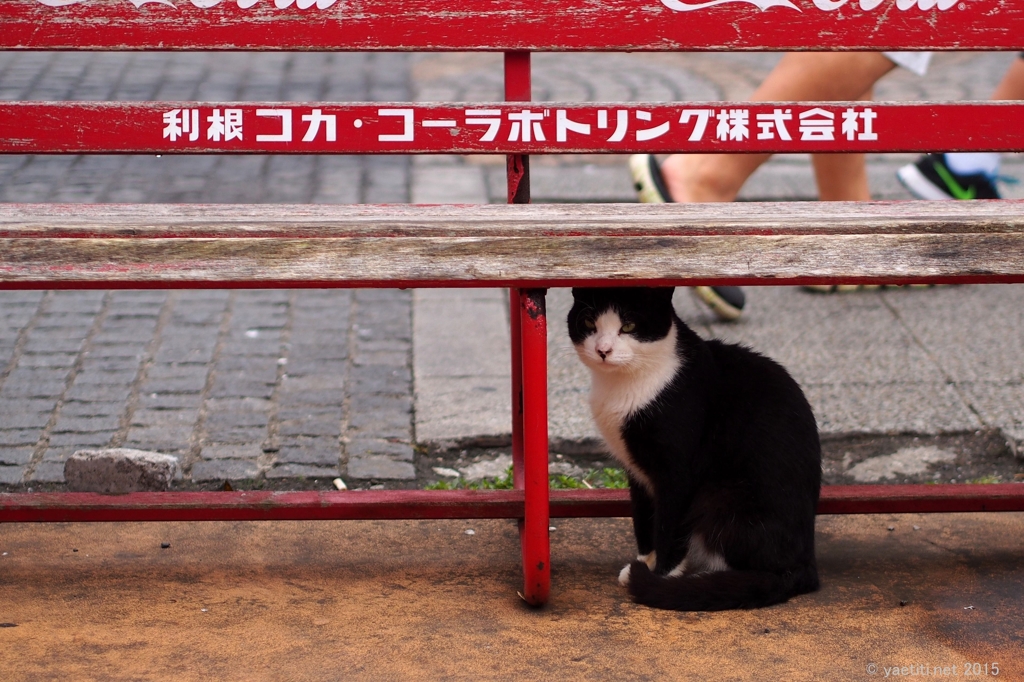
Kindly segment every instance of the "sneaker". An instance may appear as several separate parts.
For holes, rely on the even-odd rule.
[[[666,186],[657,161],[652,154],[639,154],[630,156],[629,168],[640,203],[673,203]],[[745,295],[741,287],[729,286],[700,286],[693,288],[695,293],[720,319],[731,321],[740,318],[745,304]]]
[[[901,183],[917,198],[927,200],[940,200],[997,199],[1001,198],[994,184],[993,179],[983,173],[964,175],[957,174],[947,168],[943,154],[929,154],[918,159],[915,163],[906,165],[897,171],[897,176]]]

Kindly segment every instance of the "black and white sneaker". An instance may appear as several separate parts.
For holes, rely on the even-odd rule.
[[[897,171],[897,176],[901,183],[917,198],[927,200],[946,200],[997,199],[1001,198],[991,177],[983,173],[964,175],[955,173],[947,167],[943,154],[929,154],[918,159],[915,163],[904,166]]]
[[[657,161],[652,154],[639,154],[630,156],[629,168],[640,203],[673,203],[666,186]],[[694,292],[720,319],[730,321],[738,319],[741,315],[745,304],[745,295],[741,287],[729,286],[699,286],[693,288]]]

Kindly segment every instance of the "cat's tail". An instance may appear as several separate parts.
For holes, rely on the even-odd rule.
[[[630,566],[629,591],[637,603],[657,608],[682,611],[711,611],[759,608],[787,601],[792,596],[817,590],[819,586],[816,568],[811,565],[797,571],[781,574],[767,572],[730,570],[686,576],[663,577],[653,574],[645,562],[635,561]]]

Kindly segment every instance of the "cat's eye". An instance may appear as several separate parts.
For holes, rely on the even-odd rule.
[[[636,330],[636,324],[631,322],[624,324],[621,328],[622,333],[630,333]]]
[[[587,328],[592,330],[596,328],[596,324],[594,320],[588,318],[584,320],[584,323]]]

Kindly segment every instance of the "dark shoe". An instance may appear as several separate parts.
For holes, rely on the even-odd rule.
[[[1001,198],[991,177],[982,173],[963,175],[955,173],[946,166],[943,154],[929,154],[918,159],[915,163],[906,165],[898,170],[897,176],[901,183],[917,198],[928,200],[940,200],[997,199]]]
[[[639,154],[630,156],[629,168],[640,203],[673,203],[666,186],[658,164],[654,156],[649,154]],[[701,300],[708,305],[720,319],[732,321],[739,318],[745,305],[745,296],[741,288],[732,286],[722,287],[713,287],[701,286],[694,287],[694,291]]]

